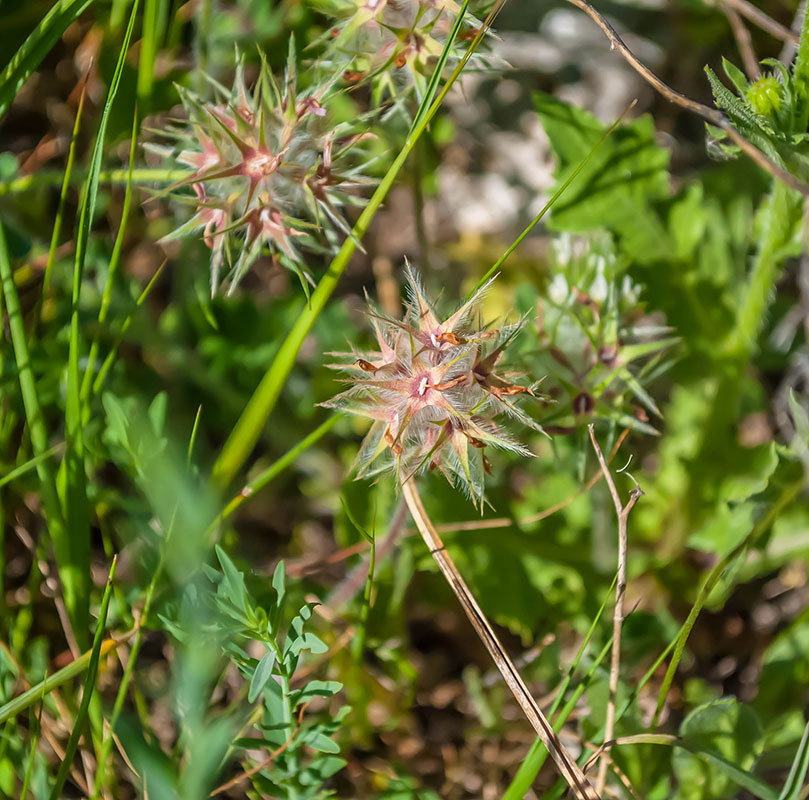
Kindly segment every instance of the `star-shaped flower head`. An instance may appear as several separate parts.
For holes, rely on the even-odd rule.
[[[187,89],[179,89],[188,119],[165,133],[178,142],[172,153],[174,160],[193,171],[168,191],[178,200],[193,205],[193,216],[164,240],[171,240],[199,231],[211,251],[211,281],[212,293],[226,276],[232,291],[261,252],[267,248],[303,279],[305,275],[300,247],[335,243],[337,230],[350,236],[350,227],[340,211],[343,206],[362,202],[355,190],[370,183],[361,173],[371,159],[358,155],[354,146],[369,136],[361,119],[339,124],[330,122],[327,106],[339,74],[299,93],[295,67],[295,50],[291,44],[284,81],[280,86],[264,61],[252,91],[246,87],[244,61],[240,56],[231,90],[214,83],[217,101],[205,102]]]
[[[373,423],[361,447],[355,465],[356,477],[371,476],[392,468],[399,483],[425,470],[440,470],[454,486],[462,486],[477,505],[482,505],[484,494],[484,474],[491,469],[484,449],[491,446],[530,456],[530,452],[507,433],[494,419],[505,414],[540,432],[542,428],[516,404],[522,396],[533,396],[535,386],[516,382],[513,375],[496,371],[507,346],[517,334],[523,322],[494,330],[481,327],[475,320],[479,302],[489,283],[480,288],[450,316],[442,320],[426,298],[416,273],[408,267],[406,273],[410,303],[402,321],[383,315],[371,307],[369,313],[376,337],[377,351],[344,353],[352,362],[336,367],[348,373],[349,388],[323,405],[372,419]]]

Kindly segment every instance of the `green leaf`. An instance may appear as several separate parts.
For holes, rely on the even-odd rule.
[[[272,586],[276,593],[276,605],[280,607],[285,593],[285,565],[283,561],[280,561],[275,568],[272,581]]]
[[[340,747],[331,738],[320,732],[316,732],[311,737],[307,737],[305,743],[310,747],[321,752],[336,754],[340,752]]]
[[[722,62],[724,72],[741,96],[744,97],[747,91],[749,84],[743,72],[728,60],[723,57]]]
[[[219,588],[224,591],[224,596],[238,609],[244,612],[247,617],[251,617],[251,608],[243,574],[236,567],[221,547],[216,545],[216,554],[222,568],[225,579]]]
[[[95,687],[99,661],[109,605],[112,594],[112,584],[116,568],[116,558],[113,558],[108,577],[99,613],[90,657],[85,678],[82,698],[80,706],[73,723],[73,727],[50,796],[51,800],[59,800],[66,779],[83,732]]]
[[[707,754],[714,754],[728,762],[738,770],[749,771],[754,765],[763,748],[763,732],[757,716],[751,707],[740,704],[733,698],[724,698],[700,706],[689,714],[681,725],[680,736],[690,745]],[[736,782],[715,763],[705,761],[692,753],[679,750],[674,753],[672,765],[680,784],[676,797],[680,800],[719,800],[733,795],[736,791]]]
[[[621,126],[600,147],[580,174],[553,207],[548,223],[551,228],[579,233],[607,228],[619,235],[628,254],[643,261],[667,257],[672,249],[667,231],[654,209],[654,204],[669,198],[668,151],[656,145],[652,118],[644,117]],[[588,156],[607,128],[589,113],[548,95],[535,93],[534,103],[558,162],[555,177],[559,185]]]
[[[718,495],[726,502],[737,502],[745,500],[763,491],[767,485],[778,464],[778,457],[774,442],[744,451],[743,470],[734,475],[730,475],[723,481]]]
[[[300,691],[291,693],[290,697],[293,699],[296,705],[309,701],[317,696],[324,697],[329,697],[341,691],[343,687],[342,683],[335,681],[328,681],[312,680]]]
[[[271,677],[276,656],[274,651],[270,650],[261,659],[250,681],[248,696],[248,702],[253,703],[263,690],[268,681]]]

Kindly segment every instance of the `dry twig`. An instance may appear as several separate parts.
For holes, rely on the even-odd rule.
[[[759,65],[752,44],[751,35],[737,11],[725,0],[721,0],[721,7],[728,19],[742,59],[749,81],[756,81],[761,75]]]
[[[458,599],[476,632],[494,660],[506,683],[572,791],[579,800],[599,800],[599,796],[576,762],[569,754],[535,701],[448,553],[424,508],[414,482],[410,480],[402,485],[403,495],[416,525],[439,568]]]
[[[798,43],[799,37],[788,28],[777,22],[747,0],[721,0],[722,4],[728,6],[771,35],[776,38],[786,42]]]
[[[591,441],[613,501],[618,519],[618,559],[615,604],[613,622],[613,638],[609,686],[609,693],[604,740],[609,741],[613,737],[615,718],[615,703],[620,665],[622,624],[624,616],[623,603],[626,586],[627,524],[628,515],[643,492],[637,485],[632,491],[626,505],[622,503],[608,466],[595,436],[593,423],[588,428]],[[609,751],[607,747],[599,766],[599,771],[596,783],[597,791],[603,792],[609,763]]]
[[[711,124],[723,130],[736,146],[761,168],[781,180],[791,188],[809,198],[809,187],[773,161],[739,133],[724,114],[718,110],[699,103],[677,92],[666,84],[638,59],[627,46],[606,18],[585,0],[567,0],[588,15],[606,35],[610,42],[612,49],[617,50],[636,72],[667,100],[701,117]]]

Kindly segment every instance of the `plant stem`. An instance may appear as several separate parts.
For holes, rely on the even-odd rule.
[[[622,625],[624,617],[623,604],[626,586],[627,532],[628,516],[638,499],[643,493],[637,485],[632,492],[626,506],[622,503],[606,460],[596,439],[592,422],[588,427],[591,441],[614,504],[618,520],[618,558],[615,602],[613,620],[613,637],[609,683],[609,694],[605,726],[603,757],[600,762],[596,786],[599,793],[604,791],[609,760],[610,747],[607,743],[613,738],[615,719],[615,705],[620,667]]]
[[[581,800],[598,800],[599,796],[574,760],[569,754],[532,696],[450,556],[427,514],[413,480],[407,480],[402,485],[403,495],[415,523],[435,561],[459,601],[476,632],[486,647],[512,693],[553,759],[559,771],[577,798]]]

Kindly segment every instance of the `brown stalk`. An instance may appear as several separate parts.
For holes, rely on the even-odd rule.
[[[758,61],[753,48],[751,36],[740,15],[726,0],[721,0],[721,7],[729,21],[735,39],[749,80],[756,81],[761,75]]]
[[[609,684],[609,695],[605,725],[604,740],[608,742],[613,738],[615,719],[615,704],[620,666],[622,625],[624,617],[624,598],[626,585],[627,533],[627,522],[628,516],[638,499],[643,493],[639,486],[633,489],[627,502],[623,505],[608,466],[594,433],[594,426],[591,422],[588,426],[590,438],[613,501],[618,519],[618,559],[615,603],[613,621],[613,638]],[[609,755],[609,748],[605,748],[603,757],[600,762],[596,785],[597,791],[603,792],[610,760]]]
[[[721,0],[722,4],[729,6],[760,28],[769,33],[776,38],[787,42],[798,43],[799,37],[788,28],[777,22],[747,0]]]
[[[459,601],[477,634],[486,647],[512,693],[554,761],[559,771],[578,800],[599,800],[599,795],[564,746],[532,696],[451,558],[424,508],[414,481],[410,480],[402,484],[403,495],[415,523],[435,561]]]
[[[660,79],[634,55],[604,16],[585,0],[567,0],[572,4],[584,12],[593,20],[609,39],[612,49],[617,50],[620,54],[638,74],[667,100],[701,117],[708,122],[724,131],[737,147],[761,168],[781,180],[791,188],[809,198],[809,186],[803,183],[773,161],[739,133],[723,113],[693,100],[677,92]]]

